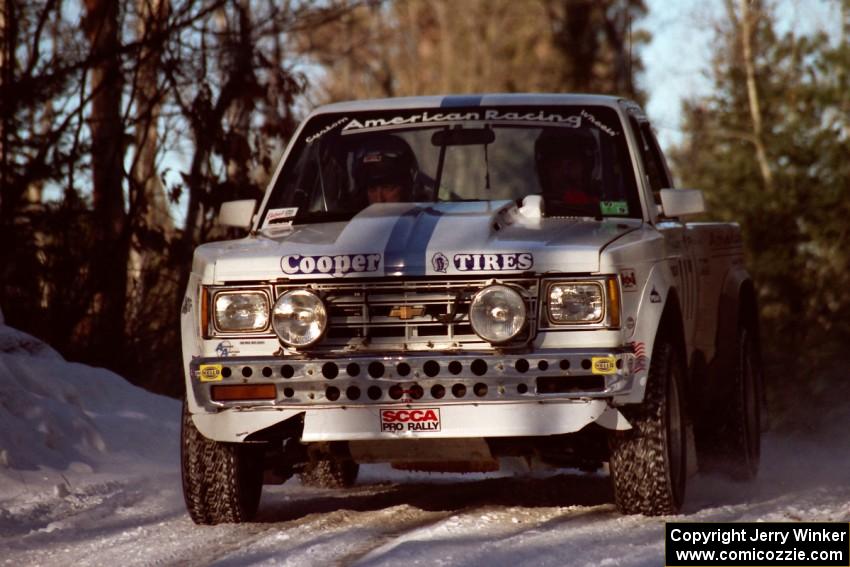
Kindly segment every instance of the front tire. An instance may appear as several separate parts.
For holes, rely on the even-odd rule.
[[[633,429],[622,432],[613,432],[610,437],[610,469],[616,505],[619,511],[626,514],[665,515],[678,513],[684,499],[687,471],[687,438],[684,397],[682,387],[684,380],[684,366],[672,341],[660,336],[654,347],[644,401],[640,406],[622,408]]]
[[[256,513],[262,490],[264,449],[262,445],[217,442],[206,438],[196,428],[184,400],[181,433],[181,460],[183,493],[186,506],[190,516],[196,524],[240,523],[250,521]]]

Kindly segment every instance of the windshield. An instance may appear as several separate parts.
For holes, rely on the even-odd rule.
[[[614,109],[602,107],[558,106],[554,107],[510,107],[455,109],[400,110],[316,116],[307,124],[292,150],[274,188],[261,227],[280,222],[318,222],[347,220],[374,203],[402,202],[521,200],[528,195],[542,195],[545,216],[641,217],[633,171],[621,123]]]

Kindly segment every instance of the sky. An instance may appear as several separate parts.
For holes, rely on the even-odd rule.
[[[642,49],[641,55],[644,65],[644,73],[638,80],[649,96],[646,111],[656,129],[662,147],[666,149],[683,141],[680,126],[682,102],[688,98],[704,95],[710,93],[711,83],[708,74],[713,31],[705,22],[717,17],[722,8],[720,0],[716,0],[716,6],[696,0],[647,0],[649,11],[641,26],[652,34],[652,41]]]

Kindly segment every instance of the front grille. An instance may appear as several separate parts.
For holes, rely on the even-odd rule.
[[[318,351],[346,347],[357,350],[435,350],[464,348],[487,349],[490,345],[475,335],[469,322],[468,311],[472,296],[493,280],[408,280],[403,281],[341,282],[318,282],[307,285],[324,299],[329,311],[329,325],[325,338],[309,350]],[[536,324],[538,285],[537,279],[509,279],[498,281],[518,290],[525,299],[529,321],[526,331],[513,344],[522,345],[535,335]],[[304,284],[276,285],[277,296],[292,288],[303,288]]]

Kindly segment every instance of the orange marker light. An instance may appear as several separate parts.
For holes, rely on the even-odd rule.
[[[209,329],[209,295],[206,287],[201,287],[200,300],[200,330],[203,338],[210,338]]]
[[[211,396],[214,401],[236,401],[259,400],[274,400],[276,397],[276,388],[274,384],[257,384],[255,385],[216,385],[211,388]]]
[[[610,312],[610,327],[620,327],[620,297],[618,284],[616,278],[609,278],[607,281],[607,287]]]

